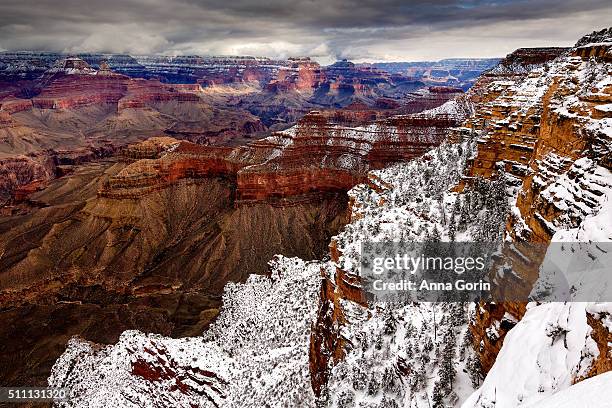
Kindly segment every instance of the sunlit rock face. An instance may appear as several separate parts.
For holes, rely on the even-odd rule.
[[[0,177],[0,199],[3,204],[11,202],[14,190],[32,183],[43,184],[56,177],[70,171],[69,166],[111,155],[125,145],[154,135],[165,134],[205,144],[227,144],[266,130],[258,118],[241,109],[216,107],[197,84],[168,85],[155,80],[134,79],[111,70],[109,63],[101,62],[97,70],[82,59],[71,57],[57,61],[34,80],[27,82],[12,81],[10,86],[0,85],[0,156],[4,163],[19,163],[15,166],[4,164]]]

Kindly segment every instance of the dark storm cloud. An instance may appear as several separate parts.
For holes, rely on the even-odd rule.
[[[609,0],[583,0],[490,1],[468,0],[408,1],[386,0],[316,0],[295,2],[276,0],[108,0],[94,1],[2,0],[0,7],[0,47],[6,49],[32,49],[74,52],[87,51],[126,52],[137,54],[151,53],[254,54],[270,56],[311,55],[321,58],[346,57],[360,59],[418,59],[465,55],[470,56],[502,55],[519,46],[552,45],[569,45],[582,34],[612,22],[612,7]]]

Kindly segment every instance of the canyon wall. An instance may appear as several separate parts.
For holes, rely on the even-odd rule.
[[[445,140],[447,128],[458,124],[457,118],[447,114],[394,116],[363,126],[348,127],[333,122],[340,116],[337,111],[322,112],[312,112],[300,120],[296,126],[287,130],[237,148],[207,147],[168,138],[157,138],[125,149],[124,157],[136,160],[109,179],[100,190],[99,195],[105,197],[137,197],[149,191],[165,187],[179,180],[217,176],[224,176],[236,183],[236,198],[239,203],[243,203],[280,199],[293,199],[310,195],[318,196],[321,192],[343,192],[366,180],[368,170],[384,167],[388,163],[409,160],[420,155]]]
[[[498,65],[499,59],[495,58],[479,59],[458,59],[446,59],[438,61],[374,63],[374,67],[393,73],[403,74],[414,80],[421,81],[429,85],[457,86],[467,91],[479,78],[482,73]]]
[[[487,79],[486,89],[492,89],[493,98],[486,97],[487,92],[479,92],[480,112],[467,126],[486,129],[479,142],[478,152],[471,164],[469,177],[497,177],[502,173],[515,185],[516,203],[511,212],[507,225],[507,236],[513,241],[546,243],[565,239],[563,231],[578,227],[589,217],[601,211],[602,201],[610,187],[608,156],[610,143],[608,106],[612,97],[609,76],[610,31],[605,30],[582,38],[573,49],[565,51],[553,61],[539,67],[534,67],[548,51],[538,52],[535,58],[525,56],[525,50],[521,50],[518,60],[527,62],[531,71],[520,80],[507,68],[516,66],[516,58],[507,58],[506,67],[490,71],[504,75],[503,82]],[[485,374],[491,368],[506,333],[525,314],[525,306],[520,304],[502,303],[494,305],[484,304],[478,309],[472,329],[476,346],[481,350],[481,363]],[[521,273],[520,261],[512,250],[505,253],[517,266],[518,276],[506,275],[504,283],[508,287],[520,287],[528,291],[538,280],[537,269],[530,268]],[[604,348],[595,367],[605,367],[610,358],[602,339],[601,328],[589,317],[597,343]],[[494,338],[484,335],[490,327],[502,327]],[[583,241],[585,237],[573,239]]]

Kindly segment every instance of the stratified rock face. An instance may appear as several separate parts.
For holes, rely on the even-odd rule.
[[[129,55],[119,54],[80,54],[73,56],[69,56],[68,61],[74,61],[78,59],[85,62],[94,69],[99,69],[102,63],[106,63],[112,71],[135,78],[143,78],[147,79],[156,78],[169,83],[196,83],[200,80],[203,84],[226,83],[247,80],[261,80],[268,81],[275,77],[279,69],[290,64],[286,61],[275,61],[264,58],[242,57],[156,56],[133,57]],[[0,57],[0,78],[10,80],[29,80],[36,79],[45,72],[55,66],[67,56],[56,53],[34,52],[1,52]]]
[[[394,76],[384,71],[368,66],[357,65],[347,60],[339,61],[331,65],[323,67],[307,58],[303,59],[289,59],[290,65],[286,68],[279,70],[277,79],[268,84],[268,89],[272,91],[286,90],[307,91],[319,91],[318,100],[326,94],[337,97],[344,98],[351,96],[369,96],[376,93],[378,86],[397,86],[403,81],[408,82],[408,78],[400,75]]]
[[[610,105],[612,94],[611,70],[609,54],[612,45],[610,30],[604,30],[584,37],[576,46],[543,65],[543,61],[549,60],[561,50],[537,49],[533,56],[526,50],[520,50],[508,56],[499,67],[488,72],[470,92],[477,105],[477,114],[466,126],[476,129],[484,129],[469,173],[471,177],[497,177],[502,174],[515,186],[516,201],[507,224],[507,235],[509,240],[545,243],[552,241],[609,241],[609,225],[591,226],[587,221],[601,211],[612,189],[612,174],[610,170]],[[491,368],[509,329],[524,316],[525,304],[502,303],[493,305],[484,304],[477,310],[472,329],[484,372]],[[602,354],[590,373],[573,374],[572,382],[583,376],[601,372],[609,367],[610,356],[605,345],[607,335],[593,318],[589,316],[589,325],[599,328],[593,332]],[[521,268],[515,268],[519,275],[503,277],[509,288],[520,282],[528,292],[539,277],[533,275],[533,267],[523,273]],[[508,251],[508,260],[521,256]],[[521,67],[525,65],[533,70],[528,73]],[[486,335],[492,331],[496,332],[493,339]]]
[[[48,52],[2,52],[0,55],[0,69],[2,80],[8,81],[27,80],[31,80],[36,79],[53,66],[61,57],[60,54]]]
[[[184,56],[168,57],[146,56],[135,58],[145,69],[136,76],[147,78],[157,78],[166,82],[175,83],[200,83],[204,85],[226,84],[247,81],[257,81],[263,84],[267,83],[277,76],[279,71],[291,63],[284,60],[272,60],[265,58],[243,57],[214,57]]]
[[[76,58],[68,58],[58,62],[55,67],[47,71],[41,80],[42,88],[39,94],[32,99],[33,107],[43,109],[70,109],[74,108],[110,104],[119,113],[125,109],[144,108],[156,103],[166,103],[171,102],[182,103],[197,102],[201,99],[198,94],[199,86],[170,86],[154,80],[135,80],[123,75],[114,73],[105,62],[101,63],[99,70],[92,69],[84,60]]]
[[[398,82],[422,81],[429,85],[457,86],[466,90],[482,72],[497,64],[498,59],[451,59],[434,62],[381,63],[370,66],[363,64],[354,64],[348,61],[340,61],[328,67],[322,67],[308,58],[290,58],[286,60],[275,60],[251,57],[149,56],[134,57],[121,54],[79,54],[70,58],[83,60],[94,69],[99,69],[104,62],[112,71],[135,78],[156,79],[170,83],[199,83],[205,86],[256,81],[264,85],[270,84],[274,87],[288,86],[303,90],[331,83],[345,83],[347,87],[363,85],[372,85],[389,81]],[[35,80],[65,57],[61,54],[38,52],[0,52],[0,80]]]
[[[68,109],[106,104],[117,104],[122,97],[126,94],[129,80],[126,76],[117,78],[109,76],[102,76],[83,74],[64,75],[51,81],[49,85],[43,89],[41,93],[32,99],[32,107],[40,109]],[[76,78],[72,75],[77,75],[80,77]]]
[[[440,143],[447,137],[449,128],[459,123],[459,117],[450,113],[420,114],[390,117],[368,125],[350,127],[334,123],[334,119],[343,118],[336,111],[326,113],[312,112],[299,121],[296,126],[288,130],[235,149],[204,147],[169,139],[158,139],[128,148],[125,153],[128,158],[148,157],[150,160],[139,160],[131,164],[109,179],[99,194],[105,197],[135,197],[166,186],[181,179],[224,176],[236,181],[236,197],[240,202],[273,200],[320,194],[324,192],[345,192],[358,183],[365,181],[368,170],[382,167],[389,163],[409,160],[422,154]],[[163,152],[159,159],[153,156]]]
[[[13,158],[0,159],[0,207],[9,202],[13,197],[10,193],[22,187],[38,181],[47,180],[53,177],[55,172],[55,168],[54,163],[46,158],[22,156]]]
[[[511,53],[501,60],[498,65],[487,71],[485,75],[508,75],[512,76],[517,75],[526,74],[534,69],[538,68],[548,62],[552,61],[568,50],[568,48],[560,47],[551,47],[547,48],[521,48]]]
[[[323,85],[326,80],[326,76],[323,68],[317,63],[307,58],[294,58],[289,60],[290,65],[279,69],[276,78],[271,81],[267,84],[267,89],[274,92],[295,90],[302,92],[311,92]]]
[[[569,49],[562,48],[528,48],[515,51],[502,60],[499,65],[484,74],[468,94],[471,100],[477,105],[475,117],[469,120],[467,126],[473,129],[483,129],[487,132],[480,141],[478,152],[470,171],[470,176],[492,177],[503,165],[503,170],[519,177],[525,174],[540,133],[543,93],[550,85],[546,75],[541,74],[547,64]]]
[[[555,48],[521,48],[509,54],[496,65],[492,68],[483,72],[483,73],[469,90],[471,100],[475,103],[483,103],[490,102],[497,98],[509,87],[525,78],[531,71],[551,62],[565,52],[570,48],[553,47]],[[478,114],[486,114],[488,109],[484,108],[479,110]]]
[[[445,128],[455,119],[438,117],[395,117],[363,127],[347,128],[331,123],[324,114],[313,113],[304,117],[296,127],[287,132],[290,137],[279,135],[277,149],[282,149],[282,153],[256,166],[250,166],[241,170],[238,174],[238,193],[241,200],[262,199],[268,196],[290,196],[309,191],[346,190],[364,180],[368,169],[375,168],[396,161],[408,160],[418,156],[441,142],[446,137]]]
[[[608,107],[612,98],[612,87],[610,83],[609,64],[604,53],[591,59],[591,52],[584,50],[589,45],[581,45],[564,54],[547,67],[539,67],[521,80],[506,84],[500,95],[482,105],[481,113],[472,120],[470,126],[484,126],[487,134],[479,140],[479,148],[470,172],[471,176],[495,177],[502,170],[523,183],[517,201],[518,212],[512,215],[519,217],[512,221],[511,235],[530,241],[548,242],[559,225],[567,228],[577,224],[598,207],[597,192],[606,187],[605,168],[609,167],[610,143],[609,127],[610,115]],[[598,49],[612,44],[608,42],[591,46]],[[487,85],[496,93],[497,83]]]

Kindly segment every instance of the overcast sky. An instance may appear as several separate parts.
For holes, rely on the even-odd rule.
[[[487,57],[502,56],[519,47],[572,45],[581,35],[612,24],[612,0],[538,0],[532,1],[494,0],[439,0],[435,1],[413,0],[311,0],[307,1],[269,0],[0,0],[0,49],[15,50],[42,50],[72,52],[113,52],[138,54],[213,54],[282,57],[307,55],[324,62],[345,57],[357,61],[383,61],[429,60],[453,57]]]

